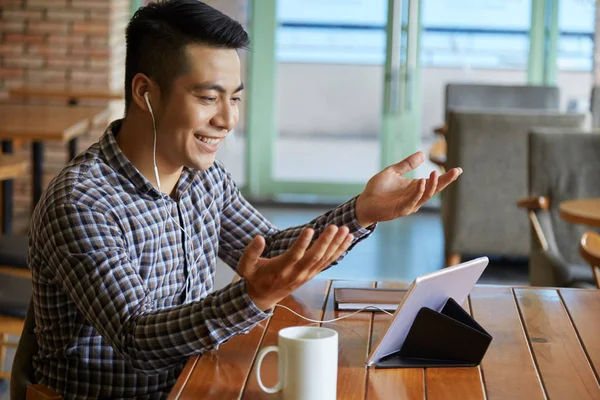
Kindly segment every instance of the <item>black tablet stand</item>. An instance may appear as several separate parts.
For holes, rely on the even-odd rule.
[[[416,317],[404,343],[400,350],[385,357],[375,364],[375,368],[418,368],[441,367],[471,367],[479,365],[490,343],[492,338],[454,299],[449,298],[440,313],[426,307],[421,308]]]

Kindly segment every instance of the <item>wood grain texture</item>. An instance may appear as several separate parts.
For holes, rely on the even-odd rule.
[[[107,108],[97,107],[79,107],[0,104],[0,139],[68,142],[67,141],[87,132],[91,125],[99,122],[108,116]]]
[[[471,290],[470,301],[473,317],[492,337],[492,341],[481,364],[482,372],[487,398],[491,400],[500,399],[544,399],[545,395],[528,342],[527,338],[523,329],[517,306],[512,291],[509,287],[475,287]]]
[[[424,369],[420,368],[400,369],[376,369],[371,366],[368,370],[368,378],[366,399],[371,400],[381,400],[393,398],[404,399],[425,399],[424,380]],[[369,352],[384,334],[392,317],[378,312],[373,314],[373,320],[372,331]],[[408,288],[409,284],[400,282],[392,283],[378,282],[376,287],[387,288]]]
[[[183,370],[179,375],[177,380],[175,384],[169,393],[168,400],[174,400],[182,398],[183,393],[187,388],[187,384],[194,369],[200,357],[198,356],[194,356],[189,358],[185,365]]]
[[[347,400],[362,400],[365,396],[367,374],[366,365],[371,329],[372,312],[362,312],[351,317],[331,323],[325,323],[321,325],[336,330],[339,336],[338,373],[337,398]],[[329,292],[323,320],[335,319],[353,313],[334,310],[334,289],[340,287],[351,287],[355,288],[374,287],[374,283],[343,281],[334,281]]]
[[[311,280],[292,295],[282,301],[281,304],[310,319],[321,320],[323,315],[323,306],[327,297],[330,283],[328,280]],[[317,326],[318,324],[311,323],[295,315],[288,310],[281,308],[276,308],[270,322],[262,342],[260,349],[273,345],[277,345],[278,339],[278,332],[282,329],[294,326]],[[267,394],[260,389],[256,378],[256,364],[254,364],[251,373],[248,378],[242,399],[246,400],[265,399],[280,399],[280,393],[274,394]],[[263,384],[270,388],[278,382],[278,360],[276,354],[270,354],[262,361],[261,374]]]
[[[581,255],[590,265],[593,269],[597,287],[600,287],[600,234],[593,231],[586,231],[582,236],[580,240],[579,250]]]
[[[5,154],[0,154],[0,181],[17,178],[25,175],[27,170],[28,162],[27,158],[21,155]]]
[[[543,383],[549,398],[591,399],[600,399],[600,387],[585,355],[576,332],[556,290],[515,289],[514,291],[526,330]]]
[[[257,349],[268,326],[268,320],[259,324],[246,335],[239,335],[233,338],[228,342],[220,346],[218,350],[199,356],[191,358],[188,364],[195,362],[184,388],[178,395],[169,399],[221,399],[238,398],[242,392],[256,354]]]
[[[597,379],[600,379],[600,319],[598,316],[600,309],[600,290],[561,289],[560,294],[571,319],[575,326],[584,350],[594,370]]]
[[[600,198],[592,198],[590,199],[582,199],[565,201],[560,203],[559,210],[561,218],[568,222],[587,225],[589,226],[600,227]]]
[[[344,320],[322,324],[337,331],[339,335],[338,374],[338,399],[388,399],[392,398],[413,399],[457,398],[464,399],[534,399],[555,398],[600,399],[598,372],[600,360],[599,319],[594,317],[600,313],[600,291],[575,289],[547,289],[482,286],[473,288],[470,297],[470,309],[474,318],[494,337],[480,368],[401,369],[379,370],[366,367],[365,362],[370,349],[386,330],[390,317],[382,313],[363,312]],[[191,358],[168,399],[279,399],[280,395],[267,395],[257,390],[255,376],[250,374],[259,347],[275,343],[278,330],[285,326],[306,325],[307,322],[282,309],[277,309],[272,318],[246,335],[238,336],[211,353],[201,357]],[[350,282],[336,282],[327,290],[328,282],[314,281],[283,302],[304,315],[319,319],[326,292],[328,294],[322,319],[331,319],[352,313],[334,311],[333,292],[334,287],[373,287],[372,283]],[[262,373],[267,385],[275,384],[277,363],[274,358],[266,358]],[[13,331],[22,330],[22,321],[11,320]],[[404,287],[402,283],[379,283],[378,287]]]

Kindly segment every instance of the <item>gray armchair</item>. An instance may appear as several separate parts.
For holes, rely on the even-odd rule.
[[[518,85],[479,84],[458,83],[448,83],[445,88],[444,115],[444,125],[436,128],[435,132],[442,135],[434,144],[430,150],[429,157],[431,161],[439,165],[443,172],[446,167],[446,143],[443,137],[448,131],[450,112],[455,109],[465,110],[470,109],[491,109],[549,110],[558,111],[560,107],[560,91],[559,87],[543,86]]]
[[[530,284],[537,286],[582,287],[595,287],[593,271],[587,263],[581,258],[578,246],[580,237],[589,227],[573,224],[562,220],[559,213],[559,204],[565,200],[592,197],[600,197],[600,135],[576,130],[563,130],[558,134],[556,129],[534,129],[529,138],[529,177],[528,188],[529,198],[521,201],[519,205],[528,210],[531,227],[531,252],[529,268]]]
[[[461,261],[461,255],[521,256],[526,258],[529,254],[529,238],[527,221],[523,217],[522,212],[515,207],[516,202],[527,195],[527,141],[529,129],[538,126],[550,126],[566,128],[581,128],[585,121],[586,114],[562,114],[550,111],[507,110],[506,112],[485,110],[455,110],[450,113],[450,122],[447,136],[448,148],[447,167],[451,168],[459,166],[465,170],[460,178],[446,189],[442,196],[442,219],[445,239],[446,265],[453,265]]]
[[[558,111],[560,106],[560,91],[558,87],[544,86],[520,85],[501,85],[479,84],[451,83],[446,86],[445,99],[445,114],[446,121],[448,124],[450,111],[454,109],[522,109],[545,110],[553,110]]]

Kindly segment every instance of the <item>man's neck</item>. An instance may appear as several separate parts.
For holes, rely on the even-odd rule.
[[[128,115],[124,120],[116,137],[116,141],[121,151],[133,165],[137,168],[140,173],[158,189],[154,172],[153,147],[153,129],[151,121],[146,121],[134,115]],[[175,189],[181,175],[183,167],[171,167],[156,153],[156,161],[158,166],[161,190],[164,193],[174,196]]]

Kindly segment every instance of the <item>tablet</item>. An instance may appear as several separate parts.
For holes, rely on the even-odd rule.
[[[381,358],[400,350],[419,311],[423,307],[427,307],[439,313],[450,296],[459,304],[462,304],[490,261],[487,257],[482,257],[416,278],[408,290],[397,309],[385,333],[374,347],[368,357],[367,364],[371,365],[378,362]]]

